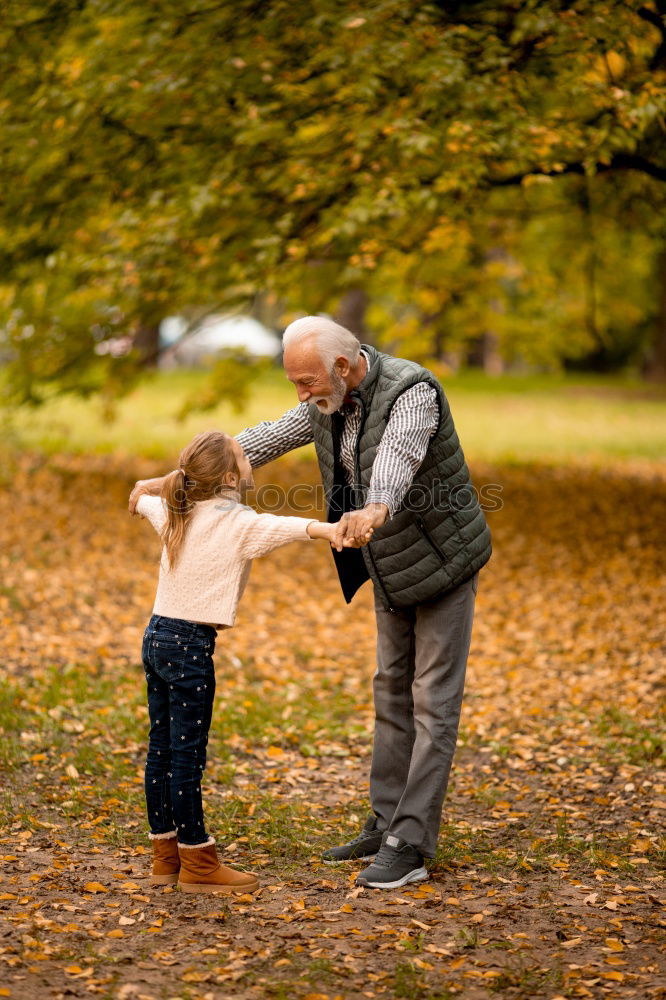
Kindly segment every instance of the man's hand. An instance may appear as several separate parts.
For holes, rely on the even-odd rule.
[[[387,505],[382,503],[373,503],[360,510],[344,514],[337,526],[338,530],[337,537],[344,547],[352,547],[359,548],[368,542],[375,529],[380,527],[388,520],[389,513]]]
[[[148,494],[146,495],[157,496],[160,494],[162,485],[166,477],[159,477],[151,479],[138,481],[135,485],[130,494],[128,508],[131,515],[136,514],[136,506],[141,495]]]

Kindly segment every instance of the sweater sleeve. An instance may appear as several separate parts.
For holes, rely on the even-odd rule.
[[[243,519],[245,523],[240,542],[240,550],[243,558],[250,559],[257,558],[293,541],[311,541],[307,531],[308,526],[316,519],[291,516],[280,516],[266,513],[258,514],[249,510]]]
[[[161,497],[144,494],[138,500],[136,508],[137,512],[142,516],[147,518],[159,534],[166,521],[166,514]]]

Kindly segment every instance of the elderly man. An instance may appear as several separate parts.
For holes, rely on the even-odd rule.
[[[357,885],[391,889],[428,878],[423,859],[434,857],[449,774],[456,743],[479,571],[491,556],[490,533],[471,482],[445,395],[435,376],[417,363],[392,357],[358,341],[348,330],[323,317],[305,317],[291,324],[284,333],[284,368],[298,395],[300,404],[277,420],[246,429],[237,437],[255,469],[298,447],[314,442],[327,499],[329,520],[340,523],[339,537],[353,540],[355,547],[333,552],[345,600],[350,601],[363,582],[373,580],[378,637],[377,667],[373,682],[376,719],[370,778],[371,813],[358,837],[323,854],[328,863],[375,858],[357,877]],[[372,528],[372,541],[362,548],[361,541]]]

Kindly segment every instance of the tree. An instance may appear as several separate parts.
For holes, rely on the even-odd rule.
[[[444,323],[463,314],[472,320],[480,264],[498,249],[511,269],[512,214],[540,202],[546,187],[556,186],[564,216],[579,212],[581,183],[589,184],[591,200],[612,196],[603,213],[627,221],[636,202],[652,211],[643,247],[656,273],[665,236],[656,210],[663,208],[666,159],[663,153],[665,5],[616,0],[516,0],[421,4],[413,0],[371,0],[362,7],[338,0],[313,0],[305,12],[284,0],[239,0],[235,5],[192,0],[147,5],[136,0],[54,0],[30,3],[8,0],[1,32],[4,183],[0,220],[1,296],[8,319],[1,353],[8,357],[16,399],[36,401],[49,390],[130,382],[142,360],[139,350],[120,360],[95,354],[95,338],[126,335],[135,343],[166,314],[193,304],[220,308],[243,304],[265,291],[293,308],[335,308],[350,289],[386,288],[398,269],[424,276],[426,300],[415,314],[442,346]],[[464,244],[457,270],[442,257],[442,230],[456,231]],[[657,335],[666,325],[647,305],[636,321]],[[479,336],[472,321],[451,340]],[[550,338],[546,358],[567,357]],[[436,276],[444,267],[454,284],[444,288]],[[512,298],[504,278],[502,299]]]

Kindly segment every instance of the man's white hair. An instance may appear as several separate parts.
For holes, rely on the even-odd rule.
[[[344,357],[349,361],[350,365],[355,366],[359,360],[361,345],[356,336],[344,327],[330,319],[320,316],[306,316],[291,323],[283,333],[283,348],[311,338],[314,339],[321,357],[328,370],[332,369],[337,358]]]

